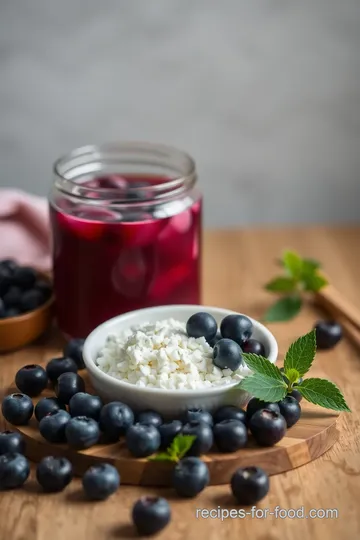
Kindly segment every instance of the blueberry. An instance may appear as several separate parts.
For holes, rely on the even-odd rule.
[[[0,456],[0,490],[12,489],[17,488],[23,485],[27,479],[30,473],[30,468],[28,460],[21,453],[7,453]]]
[[[212,347],[214,347],[217,342],[222,338],[220,331],[219,330],[213,338],[208,340],[208,344]]]
[[[224,318],[221,324],[220,330],[223,338],[231,339],[237,342],[240,346],[250,338],[252,334],[253,329],[253,325],[250,319],[243,315],[231,314]]]
[[[6,310],[6,312],[5,317],[8,318],[16,317],[20,315],[21,314],[21,310],[19,308],[13,307],[11,307]]]
[[[103,406],[103,402],[99,396],[94,395],[82,392],[79,392],[72,397],[69,402],[69,412],[72,417],[81,416],[87,416],[88,418],[92,418],[97,421],[99,420],[101,410]]]
[[[66,441],[65,429],[67,424],[71,418],[69,414],[64,410],[56,410],[49,413],[44,417],[43,417],[39,423],[39,431],[43,438],[49,442],[54,443],[62,443]]]
[[[120,436],[125,434],[127,430],[134,422],[134,415],[131,409],[125,404],[121,402],[114,401],[105,405],[101,410],[99,422],[101,431],[103,432],[108,442],[116,442]]]
[[[77,373],[78,370],[77,365],[73,359],[66,357],[61,357],[57,358],[54,358],[47,363],[46,370],[47,374],[50,381],[54,383],[57,381],[58,377],[64,373],[70,372]]]
[[[242,348],[243,352],[247,353],[251,353],[265,357],[265,348],[263,344],[257,340],[253,339],[249,339],[249,340],[245,342],[242,344]]]
[[[0,433],[0,455],[8,453],[16,453],[23,454],[25,450],[25,441],[23,435],[20,433],[7,430]]]
[[[152,425],[156,427],[158,427],[163,423],[163,419],[161,415],[158,413],[154,411],[148,410],[147,410],[140,412],[137,416],[137,423],[144,424]]]
[[[333,348],[342,338],[343,333],[341,325],[335,321],[318,321],[315,326],[316,340],[317,348],[325,350]]]
[[[299,403],[300,403],[302,399],[302,395],[295,387],[288,395],[295,398],[298,402]]]
[[[279,413],[269,409],[259,409],[251,418],[249,424],[249,428],[257,443],[262,446],[273,446],[285,436],[286,430],[286,422],[283,416]]]
[[[22,392],[32,397],[37,396],[46,388],[48,381],[48,377],[45,369],[38,365],[33,364],[31,365],[27,365],[21,368],[16,374],[15,379],[15,383],[18,389]]]
[[[100,463],[89,468],[85,473],[82,480],[84,490],[88,498],[92,500],[104,500],[117,491],[120,485],[120,477],[116,468],[110,464],[104,463]]]
[[[161,442],[160,448],[167,449],[171,444],[173,440],[177,435],[181,433],[183,425],[180,420],[173,420],[167,423],[164,423],[157,428],[160,434]]]
[[[171,518],[171,510],[169,504],[165,498],[152,496],[143,496],[134,504],[132,511],[132,519],[138,534],[141,536],[148,536],[156,534],[167,526]]]
[[[21,303],[20,305],[22,312],[26,313],[34,310],[41,306],[44,302],[44,297],[41,291],[35,289],[31,289],[22,293]]]
[[[66,439],[69,446],[78,450],[82,450],[90,447],[94,445],[98,442],[100,435],[100,430],[98,424],[94,419],[83,416],[78,416],[70,419],[66,426],[65,431]]]
[[[39,422],[48,414],[55,411],[62,410],[66,410],[65,405],[60,402],[57,398],[53,397],[44,397],[38,401],[35,407],[34,413],[37,420]]]
[[[196,437],[190,449],[187,454],[189,456],[199,456],[208,452],[213,444],[213,434],[212,427],[208,424],[203,422],[195,421],[191,421],[183,426],[182,434],[187,435],[192,435]]]
[[[156,452],[160,447],[161,440],[159,430],[153,425],[142,424],[136,423],[129,427],[126,433],[126,444],[130,453],[137,458],[146,457]]]
[[[239,345],[234,341],[230,339],[224,338],[216,343],[213,350],[213,362],[218,368],[223,369],[230,369],[231,371],[235,371],[239,368],[243,361],[242,356],[242,351]]]
[[[49,492],[60,492],[70,483],[73,477],[73,472],[72,465],[68,459],[61,457],[47,456],[40,461],[36,469],[36,477],[39,484],[40,484],[44,491]]]
[[[301,407],[299,403],[295,397],[291,396],[287,396],[279,402],[280,413],[284,418],[289,429],[292,426],[300,419],[301,413]]]
[[[51,297],[52,293],[52,288],[50,284],[50,283],[43,279],[38,279],[40,280],[37,280],[34,286],[34,290],[35,289],[41,293],[44,300],[45,301],[46,301]]]
[[[34,285],[37,278],[37,273],[33,268],[24,266],[24,267],[17,266],[13,272],[13,277],[14,283],[23,289],[30,289]]]
[[[85,388],[84,380],[76,373],[68,372],[59,376],[56,382],[55,387],[56,394],[60,401],[66,404],[68,404],[70,400],[76,393],[80,392],[84,392]]]
[[[220,452],[228,453],[237,451],[237,450],[246,446],[248,438],[247,428],[243,422],[232,419],[227,419],[215,424],[213,432],[216,445]]]
[[[12,284],[13,283],[12,276],[12,271],[9,269],[5,267],[0,267],[0,295],[4,295]]]
[[[15,393],[5,397],[2,403],[2,413],[6,420],[10,423],[14,425],[23,425],[27,424],[31,417],[34,409],[32,401],[29,396],[24,394],[19,393]]]
[[[83,348],[85,340],[78,338],[77,339],[73,339],[68,342],[64,349],[64,356],[67,357],[72,358],[75,362],[79,370],[86,368],[83,359]]]
[[[175,467],[173,473],[173,485],[177,494],[182,497],[194,497],[202,491],[209,484],[210,478],[209,471],[207,465],[197,457],[185,457],[178,462]]]
[[[261,409],[265,408],[279,413],[280,412],[279,405],[276,403],[267,402],[260,400],[256,398],[252,398],[248,403],[246,412],[246,416],[247,422],[248,422],[254,413]]]
[[[3,296],[3,300],[7,308],[13,307],[17,308],[21,308],[22,296],[22,292],[20,288],[16,286],[11,286]]]
[[[0,261],[0,275],[3,270],[5,270],[11,273],[12,275],[14,271],[15,271],[18,266],[18,265],[14,259],[8,258],[9,259],[4,259]]]
[[[239,468],[233,475],[231,481],[231,489],[234,496],[239,504],[246,506],[254,505],[266,496],[269,490],[269,478],[265,471],[259,467],[247,467],[243,468]]]
[[[7,313],[6,307],[4,302],[1,297],[0,300],[0,319],[2,319],[8,316]]]
[[[207,411],[200,408],[189,408],[184,414],[182,419],[184,424],[194,421],[200,422],[204,422],[210,425],[211,427],[213,424],[213,418],[211,414]]]
[[[196,338],[203,337],[208,341],[213,339],[217,332],[218,327],[216,321],[213,316],[207,313],[203,312],[198,312],[189,318],[186,325],[186,329],[188,336]]]
[[[246,412],[242,409],[236,406],[228,405],[229,406],[224,406],[220,408],[215,412],[214,416],[214,420],[215,424],[227,419],[237,420],[246,423]]]

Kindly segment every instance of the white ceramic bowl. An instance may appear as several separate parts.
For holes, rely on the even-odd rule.
[[[212,411],[223,405],[231,405],[244,406],[250,397],[247,393],[234,387],[238,382],[225,386],[193,390],[173,390],[150,388],[143,388],[124,382],[102,372],[96,365],[96,359],[109,334],[115,333],[146,322],[154,322],[170,318],[186,322],[190,316],[199,311],[204,311],[213,315],[219,325],[224,317],[235,312],[215,307],[192,305],[169,305],[143,309],[127,313],[116,317],[98,326],[88,337],[85,342],[83,352],[84,360],[92,384],[97,393],[106,401],[121,401],[127,404],[136,411],[147,409],[158,411],[166,417],[176,417],[189,408],[197,407]],[[252,318],[254,328],[253,337],[263,343],[269,361],[275,364],[278,354],[278,345],[272,333],[263,325]]]

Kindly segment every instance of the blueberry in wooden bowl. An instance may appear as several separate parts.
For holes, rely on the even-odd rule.
[[[23,266],[10,259],[0,260],[0,353],[18,349],[32,342],[45,332],[52,319],[54,298],[51,280],[48,276],[28,266]]]

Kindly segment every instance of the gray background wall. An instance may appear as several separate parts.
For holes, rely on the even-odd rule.
[[[58,155],[78,145],[121,139],[137,139],[169,143],[185,149],[196,158],[202,187],[206,198],[206,225],[217,226],[266,222],[350,221],[359,219],[360,180],[360,2],[356,0],[101,0],[0,0],[0,186],[17,186],[45,196],[51,181],[51,164]]]

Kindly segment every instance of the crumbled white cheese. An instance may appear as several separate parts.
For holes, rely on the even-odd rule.
[[[213,350],[203,337],[195,338],[187,336],[185,323],[172,319],[168,319],[154,323],[148,323],[122,332],[116,335],[109,335],[104,346],[97,359],[97,365],[103,372],[120,380],[140,387],[161,388],[170,390],[197,389],[230,384],[243,378],[243,366],[234,372],[228,369],[222,370],[214,365],[212,357]]]

